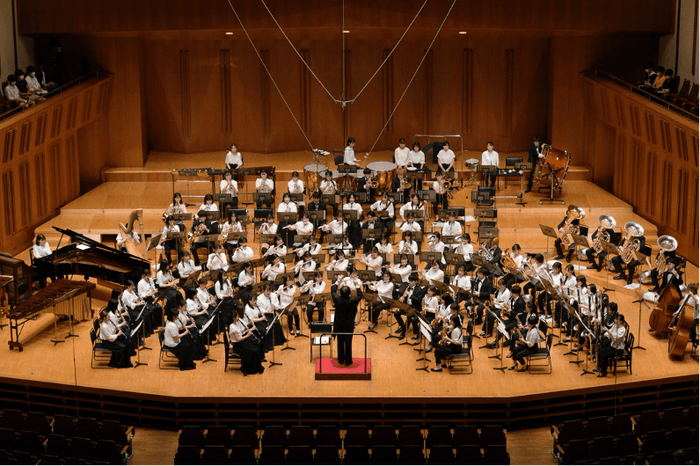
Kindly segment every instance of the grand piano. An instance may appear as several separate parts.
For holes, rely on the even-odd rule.
[[[47,276],[68,276],[75,275],[95,278],[125,285],[128,280],[133,280],[136,284],[140,278],[141,270],[150,268],[150,263],[143,258],[109,247],[69,229],[64,229],[53,226],[55,230],[70,237],[74,242],[65,246],[57,248],[51,255],[43,258],[34,259],[34,265],[38,273]]]

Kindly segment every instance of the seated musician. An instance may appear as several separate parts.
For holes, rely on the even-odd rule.
[[[477,274],[476,279],[472,285],[473,292],[474,296],[482,302],[490,299],[490,297],[494,290],[492,281],[488,276],[488,271],[483,268],[479,268],[476,273]],[[475,325],[481,324],[483,320],[484,305],[479,305],[477,308],[477,314],[475,322]]]
[[[240,237],[238,243],[237,247],[234,249],[232,257],[232,262],[238,264],[246,262],[252,259],[254,255],[254,251],[247,243],[247,239],[244,237]]]
[[[380,254],[386,254],[388,261],[391,261],[391,256],[393,253],[393,247],[389,240],[389,233],[384,232],[381,235],[378,242],[377,241],[374,245],[378,250]]]
[[[666,255],[666,269],[662,274],[662,279],[661,284],[659,284],[658,277],[658,271],[656,267],[652,268],[650,275],[652,284],[655,286],[648,290],[653,293],[657,293],[666,288],[669,284],[673,284],[677,289],[681,296],[680,287],[683,283],[682,272],[677,268],[680,263],[680,259],[676,258],[675,251],[668,252],[664,251],[662,252]]]
[[[466,271],[471,272],[474,268],[471,258],[474,252],[474,248],[471,242],[471,238],[468,233],[464,233],[458,240],[459,241],[457,245],[454,250],[455,254],[462,254],[464,259]]]
[[[627,276],[622,268],[622,265],[624,261],[622,255],[618,255],[609,260],[613,264],[615,271],[619,274],[612,279],[616,280],[623,280],[627,279],[627,283],[628,285],[632,284],[636,269],[641,263],[634,257],[627,265]],[[638,237],[630,238],[630,240],[639,240],[639,247],[637,250],[643,253],[647,250],[651,250],[645,246],[645,238],[643,235]],[[624,247],[624,245],[620,247]]]
[[[186,291],[186,297],[185,306],[177,306],[179,312],[177,317],[179,328],[188,330],[192,338],[192,360],[202,360],[207,356],[208,351],[203,340],[200,336],[195,318],[201,312],[206,313],[206,311],[201,311],[201,307],[197,298],[197,290],[194,289]]]
[[[260,354],[260,343],[258,343],[252,329],[246,327],[242,322],[238,313],[234,313],[233,322],[229,327],[230,349],[241,357],[241,372],[245,375],[263,373],[264,369],[262,363],[266,360]]]
[[[525,259],[523,263],[524,268],[528,268],[537,280],[546,277],[547,273],[547,265],[544,260],[544,256],[538,253],[534,257],[535,264],[534,265],[529,262],[532,260]],[[542,285],[538,285],[537,287],[531,283],[527,283],[524,287],[524,293],[532,296],[533,303],[534,302],[537,290],[543,289]]]
[[[596,269],[599,273],[603,266],[604,261],[608,253],[603,249],[600,253],[596,253],[595,248],[591,247],[584,250],[587,259],[590,264],[586,269]],[[592,240],[596,240],[601,235],[606,232],[610,239],[609,242],[615,245],[619,245],[620,239],[620,234],[614,232],[613,228],[606,228],[602,234],[599,229],[595,230],[592,236]],[[598,263],[596,263],[595,257],[598,256]]]
[[[416,172],[426,172],[427,170],[425,163],[425,155],[421,149],[421,145],[417,142],[413,142],[413,149],[409,152],[408,161],[408,167],[416,168]]]
[[[345,165],[350,166],[356,166],[359,161],[355,157],[355,152],[354,148],[356,141],[354,137],[349,137],[347,140],[347,145],[344,150],[344,156],[343,161]]]
[[[411,274],[409,277],[409,284],[403,294],[398,300],[411,305],[418,314],[422,309],[422,301],[423,297],[426,293],[426,290],[418,285],[418,274]],[[404,339],[406,336],[406,327],[409,323],[412,325],[414,336],[412,339],[419,339],[419,335],[418,318],[413,315],[407,317],[407,321],[405,324],[402,316],[407,314],[405,310],[398,309],[393,313],[399,327],[395,332],[400,334],[399,339]]]
[[[492,258],[488,260],[488,262],[497,266],[497,270],[492,274],[497,277],[504,275],[501,273],[500,260],[502,255],[502,251],[499,246],[499,242],[500,242],[498,237],[493,237],[490,241],[489,248],[489,252]]]
[[[204,211],[205,212],[218,212],[219,210],[217,206],[214,202],[212,194],[206,194],[204,198],[203,204],[199,206],[198,212]],[[211,226],[212,224],[211,232],[214,233],[218,232],[219,228],[218,220],[211,220]]]
[[[296,253],[299,258],[303,257],[307,252],[313,256],[314,255],[320,254],[322,249],[322,245],[317,242],[316,236],[313,233],[309,238],[308,242],[301,247],[296,249]]]
[[[317,211],[326,212],[326,204],[323,202],[321,202],[321,192],[317,190],[313,192],[311,201],[307,206],[306,210],[311,211]],[[318,229],[324,225],[324,220],[313,220],[314,229]],[[321,242],[323,242],[323,231],[321,234]]]
[[[339,277],[336,281],[335,285],[342,288],[344,286],[353,287],[359,290],[362,286],[362,282],[359,278],[358,274],[358,270],[353,266],[349,265],[346,271],[347,275]]]
[[[562,273],[562,265],[559,261],[552,263],[552,271],[549,277],[549,282],[555,289],[559,289],[564,282],[564,276]],[[538,307],[542,314],[551,315],[550,308],[550,303],[553,299],[557,299],[557,296],[552,296],[545,290],[538,295],[537,300]]]
[[[186,290],[188,286],[189,287],[194,288],[192,284],[186,286],[185,284],[189,276],[196,271],[201,269],[201,267],[197,267],[191,257],[190,253],[187,251],[183,251],[181,258],[177,266],[180,279],[178,283],[178,286]]]
[[[225,157],[225,165],[228,170],[236,170],[243,166],[242,155],[237,148],[237,144],[231,143],[230,149],[227,153]]]
[[[420,201],[419,195],[415,194],[411,197],[411,201],[406,203],[400,208],[399,213],[401,217],[402,221],[406,221],[408,217],[412,210],[422,210],[425,214],[424,203]],[[421,228],[422,231],[422,225]]]
[[[190,250],[194,258],[196,266],[200,264],[199,257],[197,251],[203,248],[208,249],[208,242],[202,239],[201,236],[217,233],[213,225],[207,218],[205,211],[199,210],[192,226],[191,233],[192,242],[190,248]]]
[[[213,251],[208,257],[207,266],[207,270],[212,271],[228,271],[228,262],[226,254],[223,251],[222,244],[216,243],[213,249]]]
[[[322,194],[328,195],[332,195],[337,194],[338,190],[337,183],[333,179],[333,175],[332,171],[328,170],[325,173],[325,179],[321,183],[319,188]],[[333,215],[336,216],[338,212],[338,204],[335,202],[329,203],[333,208]]]
[[[444,277],[445,275],[438,261],[429,261],[428,265],[430,268],[423,272],[419,271],[419,273],[422,273],[425,280],[427,280],[431,285],[435,282],[444,282]]]
[[[589,287],[585,276],[580,275],[575,278],[577,283],[575,292],[573,296],[571,305],[576,310],[586,326],[588,326],[590,317],[589,294]],[[580,340],[584,330],[575,316],[573,316],[572,339],[575,335]],[[568,338],[563,341],[570,341]]]
[[[557,252],[557,256],[553,260],[560,260],[566,258],[567,263],[570,262],[576,248],[576,244],[572,240],[572,243],[568,246],[568,250],[565,257],[562,247],[562,241],[561,236],[555,240],[554,244]],[[561,222],[557,225],[557,230],[561,233],[564,226],[569,217],[568,216],[569,211],[567,211],[567,214]],[[574,218],[570,223],[571,226],[579,226],[580,219]]]
[[[341,243],[330,247],[333,248],[344,251],[347,257],[353,257],[355,254],[355,247],[350,241],[347,235],[343,234],[341,239]]]
[[[404,168],[408,165],[409,159],[409,150],[406,146],[406,142],[404,138],[400,138],[399,143],[399,147],[396,148],[394,152],[394,162],[398,168]]]
[[[437,295],[438,289],[433,285],[427,286],[427,291],[422,301],[422,307],[421,314],[430,324],[434,320],[438,309],[439,300]]]
[[[233,178],[232,172],[229,170],[224,171],[224,177],[220,184],[220,190],[221,194],[231,194],[231,201],[221,201],[221,211],[225,217],[229,209],[236,209],[238,206],[238,184]]]
[[[600,359],[598,368],[599,372],[598,377],[606,377],[609,360],[622,354],[625,348],[625,337],[626,329],[624,325],[625,319],[623,314],[618,313],[615,318],[613,326],[609,328],[607,327],[603,327],[602,331],[608,338],[607,344],[603,346],[600,352]]]
[[[275,222],[272,214],[268,214],[266,221],[262,222],[258,231],[258,235],[276,235],[278,230],[278,226]],[[270,246],[267,242],[261,241],[260,243],[261,251],[263,255],[266,253]]]
[[[258,296],[257,304],[267,320],[268,325],[272,322],[276,313],[280,308],[279,298],[277,294],[272,292],[272,287],[270,284],[266,284],[263,289],[263,293]],[[271,336],[270,342],[276,345],[283,345],[286,341],[279,319],[274,325],[272,330],[267,334]]]
[[[337,249],[335,253],[335,259],[331,261],[327,264],[322,267],[332,271],[345,271],[348,267],[349,261],[345,257],[345,251],[342,249]]]
[[[499,165],[499,154],[494,150],[494,146],[493,142],[489,141],[487,143],[487,149],[482,153],[481,160],[481,166],[495,166],[497,171]],[[494,188],[497,176],[494,174],[485,174],[484,186],[489,185],[489,178],[490,180],[490,186]]]
[[[244,231],[240,221],[239,221],[236,213],[233,209],[227,212],[227,220],[222,227],[221,236],[222,241],[226,239],[230,233],[240,233]],[[237,245],[238,241],[237,239],[235,240],[229,240],[224,243],[225,248],[229,259]]]
[[[372,170],[366,167],[363,171],[363,177],[359,179],[357,191],[360,192],[367,192],[367,199],[363,204],[373,204],[376,194],[375,188],[372,188],[371,185],[373,181],[372,176]]]
[[[267,249],[263,250],[263,257],[270,257],[274,255],[285,256],[287,253],[287,248],[283,241],[282,237],[279,235],[274,235],[274,245]]]
[[[447,366],[441,361],[445,358],[453,354],[461,353],[462,347],[463,336],[460,317],[456,315],[452,315],[450,319],[449,336],[446,335],[442,337],[441,342],[447,343],[443,346],[441,346],[435,350],[435,367],[431,368],[431,371],[436,372],[440,372]]]
[[[459,305],[453,302],[453,297],[448,293],[444,293],[441,298],[435,318],[431,323],[432,328],[430,341],[425,350],[426,353],[432,351],[434,346],[438,345],[441,339],[441,332],[444,327],[450,324],[451,315],[459,315]]]
[[[443,172],[438,171],[436,174],[436,181],[433,182],[431,188],[436,194],[435,198],[436,200],[432,203],[433,205],[435,216],[435,222],[439,222],[440,219],[438,215],[440,204],[444,210],[448,208],[447,188],[445,186],[446,182],[445,181]],[[449,185],[449,182],[446,183]]]
[[[497,290],[495,291],[492,303],[491,312],[487,314],[484,322],[480,336],[487,338],[493,334],[493,328],[498,316],[501,317],[503,311],[510,311],[511,301],[511,292],[507,289],[505,284],[499,281]],[[499,336],[500,332],[497,332],[497,336],[493,343],[486,345],[490,348],[497,348],[498,346]]]
[[[294,284],[293,279],[291,275],[285,275],[283,280],[284,282],[282,286],[277,291],[279,302],[279,308],[282,310],[286,309],[294,300],[294,296],[297,288]],[[293,322],[296,327],[296,335],[300,335],[300,322],[299,315],[296,306],[287,312],[287,319],[289,334],[290,336],[294,334],[293,327]]]
[[[450,145],[448,141],[443,141],[443,148],[439,152],[437,156],[438,164],[438,170],[445,172],[454,171],[454,163],[456,159],[454,152],[450,149]]]
[[[112,295],[105,309],[108,312],[109,320],[113,327],[123,330],[124,334],[117,338],[121,340],[127,340],[126,333],[128,332],[129,326],[128,318],[129,318],[128,312],[121,310],[118,299],[119,294],[119,290],[113,289],[112,291]]]
[[[410,231],[403,232],[403,237],[402,241],[398,244],[398,253],[401,254],[413,255],[417,254],[418,250],[418,245],[413,239],[413,233]]]
[[[461,223],[456,220],[456,215],[454,211],[450,211],[449,214],[448,220],[443,226],[441,231],[443,236],[451,236],[458,237],[463,234],[463,229]],[[448,245],[452,248],[457,247],[457,243],[452,243]]]
[[[270,263],[267,265],[261,274],[261,278],[268,281],[273,282],[276,280],[277,276],[286,273],[286,265],[282,260],[282,256],[274,254],[271,257]],[[279,285],[273,285],[276,287]]]
[[[305,283],[304,272],[311,272],[317,270],[317,263],[313,259],[311,253],[307,251],[297,263],[294,267],[294,273],[297,275],[299,284],[301,286]]]
[[[442,241],[441,235],[439,232],[435,231],[428,236],[428,240],[429,252],[440,252],[440,258],[439,262],[444,266],[446,264],[444,254],[446,246]]]
[[[250,292],[252,288],[256,281],[256,278],[253,266],[251,262],[246,262],[243,264],[243,268],[240,272],[238,276],[237,281],[239,288],[245,289],[241,297],[242,302],[246,302],[250,296]]]
[[[509,370],[513,370],[517,368],[519,363],[520,367],[517,372],[523,372],[527,369],[524,357],[528,355],[536,352],[538,348],[539,334],[538,326],[539,320],[536,315],[531,315],[527,320],[528,330],[525,338],[523,338],[521,334],[518,339],[519,345],[514,348],[512,353],[513,355],[514,364],[508,368]]]
[[[45,235],[39,234],[36,238],[35,243],[32,247],[32,252],[34,260],[35,259],[46,257],[52,254],[50,247],[47,242]],[[39,270],[35,267],[35,272],[38,276],[40,288],[44,288],[46,285],[46,277],[36,271]],[[50,277],[53,281],[54,277]]]
[[[269,210],[272,207],[273,199],[272,195],[275,187],[273,181],[269,179],[266,170],[262,170],[260,173],[260,177],[256,180],[255,187],[257,193],[264,194],[271,194],[267,199],[260,198],[256,203],[258,209],[262,208],[263,202]]]
[[[364,217],[363,214],[363,209],[361,204],[357,203],[354,194],[349,194],[347,201],[342,208],[345,211],[351,211],[353,210],[357,212],[357,220],[350,220],[347,232],[349,238],[354,247],[353,249],[359,247],[362,242],[360,222]]]
[[[102,341],[102,345],[111,352],[109,367],[121,368],[133,366],[130,360],[130,354],[127,342],[118,340],[120,337],[125,336],[122,330],[112,324],[109,319],[109,314],[107,309],[102,309],[99,314],[100,320],[100,326],[99,337]]]
[[[189,312],[189,315],[194,318],[198,328],[201,329],[207,323],[211,316],[209,313],[210,308],[213,311],[216,307],[216,296],[211,295],[207,287],[207,280],[203,279],[199,279],[196,295],[197,303],[199,310],[194,312]],[[214,324],[208,328],[211,330]],[[212,333],[210,330],[210,337]],[[213,339],[209,338],[211,342]]]
[[[241,317],[242,324],[263,340],[257,343],[259,346],[258,351],[261,356],[261,359],[264,359],[264,354],[267,352],[272,350],[272,346],[271,342],[272,334],[265,334],[267,326],[267,320],[262,310],[258,305],[258,295],[252,294],[244,301],[245,303],[244,313]]]
[[[291,242],[294,243],[294,234],[302,236],[314,236],[314,225],[309,220],[308,213],[303,213],[301,219],[294,224],[288,226],[289,232],[288,236],[292,237],[291,238]]]
[[[410,211],[407,216],[407,220],[401,226],[400,230],[404,232],[408,231],[415,232],[421,232],[422,228],[421,224],[415,220],[415,215]]]
[[[235,311],[236,304],[232,298],[234,291],[231,281],[224,273],[218,275],[215,282],[215,294],[216,298],[219,302],[220,322],[225,329],[231,321],[232,315]]]
[[[320,227],[321,232],[328,232],[334,235],[343,235],[347,232],[348,224],[344,221],[340,212],[337,212],[333,220],[327,224]]]
[[[382,311],[390,309],[390,305],[379,298],[393,299],[394,285],[391,281],[391,274],[385,269],[381,274],[381,280],[367,285],[369,289],[378,293],[378,300],[370,304],[371,309],[370,318],[370,324],[367,330],[373,330],[378,323],[378,319]]]
[[[145,336],[148,337],[153,334],[154,330],[162,325],[163,320],[162,307],[154,301],[154,297],[157,292],[153,281],[150,277],[150,269],[143,269],[136,290],[138,294],[139,300],[145,303],[145,307],[143,315],[144,319],[144,324]]]
[[[318,321],[324,321],[325,317],[325,300],[314,301],[314,296],[322,294],[325,290],[326,284],[323,280],[323,276],[321,272],[316,272],[313,280],[308,281],[301,287],[300,291],[303,295],[307,293],[312,295],[312,299],[307,304],[306,310],[307,314],[308,322],[314,322],[313,318],[313,314],[316,310],[318,313]],[[297,329],[299,327],[297,321]]]
[[[172,216],[168,215],[164,221],[165,224],[162,232],[160,241],[164,250],[165,255],[168,259],[169,262],[172,262],[172,250],[174,249],[179,252],[179,247],[178,238],[171,237],[171,234],[180,232],[180,227],[175,222]]]
[[[377,218],[375,211],[369,211],[367,215],[367,221],[361,224],[361,229],[377,230],[381,230],[381,225]],[[370,251],[374,244],[376,240],[372,238],[366,238],[363,242],[363,253],[366,254]]]
[[[458,304],[469,299],[470,295],[465,291],[471,291],[472,288],[471,279],[466,273],[466,267],[463,265],[459,265],[457,268],[457,273],[452,279],[450,284],[454,287],[458,287],[457,294],[457,300]]]
[[[508,254],[508,256],[512,259],[518,270],[522,270],[522,265],[524,258],[521,252],[521,248],[519,244],[515,243]],[[499,280],[505,283],[507,287],[511,287],[513,284],[522,282],[524,278],[519,276],[518,274],[514,274],[509,271]]]
[[[399,275],[403,283],[408,284],[410,275],[413,271],[413,267],[409,264],[408,260],[408,256],[405,254],[400,254],[400,262],[389,269],[391,273],[395,273]]]
[[[390,200],[388,195],[385,191],[382,195],[380,200],[373,203],[370,207],[371,211],[380,212],[385,212],[388,214],[386,216],[382,216],[379,218],[380,224],[380,229],[385,227],[390,234],[393,230],[395,213],[393,199]]]
[[[186,204],[182,200],[182,196],[178,191],[173,194],[172,202],[166,210],[163,217],[166,218],[171,215],[180,214],[186,214],[187,212]],[[176,224],[180,227],[180,231],[183,231],[185,229],[184,225],[184,221],[180,220],[176,220]]]
[[[189,337],[190,333],[187,328],[178,326],[178,313],[170,309],[166,314],[167,321],[165,325],[164,334],[164,339],[163,343],[165,347],[177,357],[179,369],[182,371],[196,369],[196,365],[193,360],[193,356],[192,341]],[[186,308],[186,301],[181,299],[179,303],[179,307]]]
[[[279,233],[282,237],[287,247],[291,247],[293,243],[293,235],[294,235],[292,227],[294,223],[284,220],[279,222]],[[297,204],[291,201],[291,197],[288,192],[283,195],[283,201],[278,206],[277,213],[297,213]],[[307,221],[308,223],[308,216]]]
[[[573,294],[576,288],[576,277],[574,273],[574,266],[570,264],[566,266],[565,271],[560,287],[562,299],[573,300]],[[568,326],[569,317],[568,312],[559,300],[555,305],[554,324],[554,328],[561,326]]]
[[[172,273],[172,264],[166,260],[162,260],[160,264],[158,272],[156,274],[156,285],[159,293],[165,293],[163,297],[167,301],[173,300],[180,295]]]
[[[401,201],[408,203],[407,201],[410,197],[411,184],[406,178],[406,174],[404,169],[398,169],[396,172],[396,176],[392,179],[391,186],[391,192],[396,192],[401,194]]]
[[[136,244],[141,243],[141,235],[137,231],[133,230],[127,237],[123,236],[121,231],[118,232],[116,240],[117,249],[118,249],[124,252],[127,252],[126,246],[124,244],[129,238]]]
[[[372,247],[371,252],[369,257],[364,255],[360,258],[360,262],[366,266],[368,270],[373,270],[377,278],[379,278],[382,276],[382,272],[383,258],[379,254],[378,247]]]
[[[296,194],[306,194],[306,189],[302,180],[299,179],[299,175],[298,171],[293,171],[292,175],[292,179],[288,183],[288,192]],[[297,204],[298,212],[303,215],[305,203],[302,195],[302,200],[294,201]]]

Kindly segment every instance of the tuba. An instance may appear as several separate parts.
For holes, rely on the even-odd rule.
[[[599,222],[600,226],[598,229],[598,233],[594,242],[593,247],[596,253],[599,253],[603,251],[603,241],[608,242],[610,241],[610,235],[606,231],[607,229],[611,229],[616,226],[616,222],[614,218],[609,215],[603,214],[599,216]]]
[[[657,239],[657,244],[660,249],[656,257],[654,267],[657,271],[659,275],[663,274],[667,269],[667,259],[664,252],[672,252],[676,250],[678,244],[676,239],[669,235],[663,235]]]
[[[568,208],[565,223],[559,231],[562,243],[567,250],[573,242],[572,234],[579,234],[580,229],[578,225],[572,225],[572,222],[577,219],[581,219],[585,218],[585,212],[581,207],[574,205],[570,205]]]
[[[627,233],[622,244],[618,249],[620,255],[625,263],[628,264],[634,259],[634,251],[638,250],[641,246],[641,242],[638,238],[644,235],[644,228],[639,224],[630,220],[629,222],[625,223],[624,228]]]
[[[488,242],[482,242],[480,245],[479,255],[485,260],[489,262],[493,260],[493,255],[489,249],[488,246]]]

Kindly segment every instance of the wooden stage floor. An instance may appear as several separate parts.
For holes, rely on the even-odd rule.
[[[118,370],[94,370],[90,368],[90,322],[77,323],[74,331],[81,336],[56,345],[50,341],[54,334],[52,315],[45,315],[26,325],[22,337],[24,352],[6,350],[0,361],[0,381],[79,388],[92,392],[108,391],[166,401],[179,399],[224,400],[247,403],[252,400],[346,403],[374,402],[403,403],[427,401],[468,400],[472,403],[522,401],[569,395],[577,397],[597,391],[698,380],[698,359],[690,356],[690,345],[683,361],[670,360],[667,351],[667,340],[658,338],[647,332],[650,310],[642,305],[640,333],[636,292],[622,287],[604,272],[581,270],[590,282],[613,289],[609,294],[625,316],[638,344],[647,350],[635,350],[632,375],[623,370],[606,378],[581,374],[583,365],[571,364],[573,356],[565,356],[569,346],[554,346],[552,352],[553,374],[541,375],[494,370],[502,362],[488,357],[501,353],[494,350],[477,348],[485,341],[474,339],[474,370],[471,375],[453,376],[448,372],[430,373],[419,370],[423,364],[413,346],[399,346],[399,339],[384,339],[393,329],[387,327],[386,312],[381,318],[377,334],[367,333],[367,356],[372,359],[372,381],[315,381],[313,364],[309,359],[309,342],[307,338],[292,338],[289,346],[296,349],[286,351],[276,348],[273,360],[283,365],[267,368],[263,374],[245,377],[237,370],[224,371],[224,345],[213,346],[209,353],[217,362],[197,363],[196,371],[184,372],[158,369],[158,341],[155,335],[146,340],[154,351],[143,351],[140,356],[147,366]],[[166,182],[108,182],[63,207],[59,216],[35,231],[49,233],[51,224],[101,235],[116,234],[114,219],[124,222],[130,209],[145,208],[146,230],[159,231],[161,213],[170,201],[172,186]],[[526,206],[515,205],[515,199],[498,199],[501,246],[508,247],[514,242],[520,243],[524,252],[547,252],[547,244],[539,229],[539,223],[555,227],[564,215],[564,208],[557,204],[540,206],[541,194],[525,194]],[[576,204],[586,209],[586,224],[596,227],[598,215],[609,212],[620,225],[629,220],[639,221],[647,230],[647,241],[655,245],[656,228],[633,213],[632,207],[587,181],[565,182],[564,194],[567,204]],[[93,297],[93,309],[98,310],[108,299],[109,288],[100,284]],[[471,210],[466,188],[457,193],[454,202]],[[686,282],[698,280],[698,268],[688,263]],[[363,356],[363,337],[355,337],[354,349],[355,357]],[[66,335],[70,329],[68,321],[58,321],[58,335]],[[356,331],[363,332],[368,326],[364,316]],[[9,340],[9,328],[0,329],[0,337]],[[505,193],[517,190],[512,181]],[[549,243],[548,258],[556,254]],[[257,242],[252,245],[258,258],[259,251]],[[29,262],[26,251],[19,256]],[[504,355],[504,366],[512,363]],[[302,323],[303,331],[308,331],[307,323]]]

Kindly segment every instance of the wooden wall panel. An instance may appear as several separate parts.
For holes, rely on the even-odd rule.
[[[686,255],[694,264],[698,263],[698,169],[697,156],[698,128],[696,124],[647,101],[643,97],[628,91],[625,87],[592,77],[584,77],[585,87],[592,97],[585,100],[588,118],[592,120],[587,127],[610,123],[615,133],[615,179],[612,192],[635,207],[635,212],[659,226],[659,234],[670,234],[679,241],[679,253]],[[606,100],[620,102],[621,108],[630,108],[630,125],[624,125],[620,118],[606,118],[606,114],[596,108],[592,102],[602,106]],[[593,171],[606,168],[606,161],[587,153],[589,160],[594,162]],[[634,116],[638,113],[643,116],[644,129],[637,129]],[[590,138],[598,135],[589,130],[584,136]]]
[[[473,50],[469,49],[463,49],[462,90],[462,135],[469,135],[471,131],[472,106],[471,105],[473,97],[472,95],[473,77]]]

